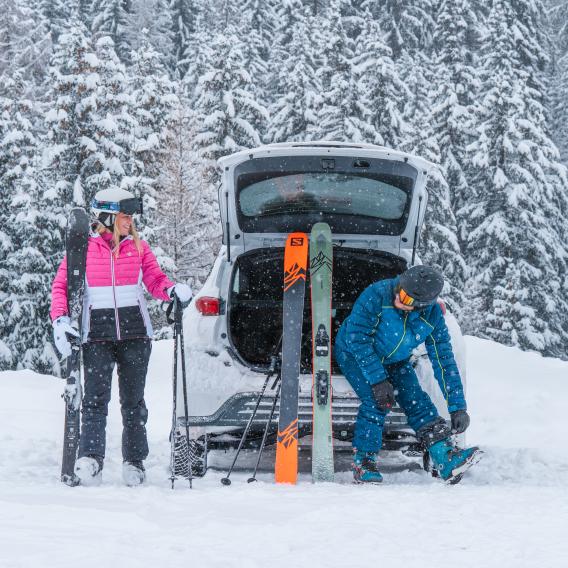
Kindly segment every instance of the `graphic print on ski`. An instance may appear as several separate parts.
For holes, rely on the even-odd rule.
[[[85,276],[86,259],[89,231],[89,216],[83,208],[77,207],[72,209],[69,215],[66,240],[67,289],[68,313],[72,326],[80,332]],[[65,484],[72,486],[78,485],[79,481],[74,472],[80,433],[81,379],[80,371],[81,361],[81,338],[70,338],[72,353],[67,359],[66,376],[67,383],[64,391],[63,398],[65,402],[65,418],[61,480]]]
[[[296,484],[298,468],[298,397],[303,316],[308,250],[308,238],[306,233],[291,233],[287,239],[284,258],[283,328],[282,349],[280,405],[275,470],[275,482]]]
[[[329,225],[325,223],[317,223],[312,228],[309,245],[310,257],[311,304],[312,322],[313,404],[312,473],[312,481],[317,482],[334,481],[334,467],[332,427],[331,348],[331,314],[332,268],[333,257],[331,233]]]

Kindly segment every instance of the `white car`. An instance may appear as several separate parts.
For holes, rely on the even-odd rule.
[[[287,233],[298,231],[309,233],[314,222],[326,221],[332,229],[334,250],[332,307],[333,337],[362,291],[373,282],[398,275],[409,267],[427,206],[426,176],[433,165],[421,158],[374,145],[318,142],[272,144],[234,154],[218,160],[223,173],[219,197],[223,228],[223,245],[205,284],[184,315],[190,443],[194,475],[205,473],[207,450],[236,447],[252,411],[282,333],[283,256]],[[333,435],[339,445],[349,445],[360,402],[334,362],[332,380]],[[299,402],[299,440],[311,433],[312,407],[311,324],[308,277],[304,315]],[[422,450],[402,411],[396,409],[387,416],[383,449],[422,454]],[[444,416],[448,413],[427,358],[416,352],[416,363],[421,382]],[[269,388],[260,406],[245,447],[258,447],[275,393]],[[447,315],[459,366],[463,370],[463,341],[455,319]],[[185,417],[181,386],[177,398],[177,436],[185,434]],[[275,443],[277,413],[270,429],[269,443]]]

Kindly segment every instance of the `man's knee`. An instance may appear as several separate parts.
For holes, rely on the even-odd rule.
[[[384,425],[385,418],[386,414],[380,411],[374,399],[370,398],[361,401],[361,404],[359,410],[359,417],[365,420],[381,427]]]

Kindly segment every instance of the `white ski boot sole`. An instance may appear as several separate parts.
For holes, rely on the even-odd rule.
[[[145,482],[146,477],[145,472],[128,463],[123,463],[123,468],[122,473],[124,484],[130,487],[133,487],[141,485]]]
[[[460,482],[463,476],[463,474],[482,459],[484,452],[481,450],[476,450],[462,465],[452,470],[452,474],[451,477],[444,481],[445,484],[452,485],[456,484]]]
[[[353,480],[353,484],[358,485],[370,485],[379,486],[383,484],[383,481],[367,481],[357,480]]]
[[[94,458],[86,457],[81,457],[75,462],[74,472],[78,479],[79,479],[80,485],[91,487],[99,486],[102,481],[102,472],[99,468],[99,464]]]

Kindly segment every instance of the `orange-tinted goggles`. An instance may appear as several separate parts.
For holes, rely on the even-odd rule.
[[[402,304],[406,305],[407,306],[413,306],[415,299],[409,295],[401,288],[399,290],[399,298]]]

